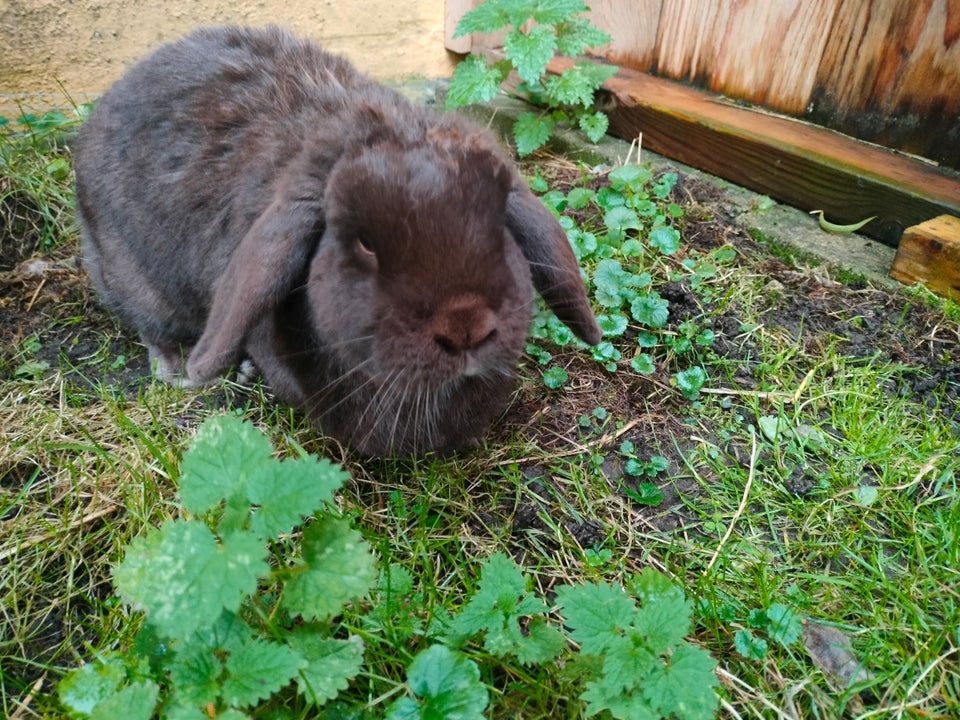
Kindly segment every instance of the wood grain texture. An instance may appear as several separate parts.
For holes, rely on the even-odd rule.
[[[906,284],[922,283],[929,289],[939,295],[960,301],[960,218],[948,215],[943,215],[905,230],[889,273],[891,277]]]
[[[850,224],[874,214],[879,220],[866,226],[863,232],[895,247],[904,229],[944,213],[960,214],[960,181],[920,162],[806,123],[737,107],[705,92],[624,68],[604,86],[614,96],[616,108],[611,113],[611,132],[628,140],[643,132],[643,146],[805,210],[821,209],[837,224]],[[570,64],[562,58],[551,62],[551,71],[561,72]]]
[[[840,4],[829,33],[807,118],[859,137],[934,159],[954,168],[960,168],[960,3],[956,0],[915,0],[911,2],[897,2],[890,0],[861,0]]]
[[[590,18],[613,37],[610,46],[599,51],[608,62],[697,85],[729,97],[809,120],[853,136],[927,158],[960,171],[960,0],[595,0]],[[501,36],[477,35],[472,38],[474,51],[491,51],[500,46]],[[482,0],[458,0],[475,7]]]
[[[658,75],[689,81],[702,87],[779,111],[798,114],[804,111],[813,88],[819,63],[827,41],[828,30],[839,0],[779,0],[775,2],[717,0],[664,0],[657,39],[658,55],[656,67]]]
[[[656,60],[658,29],[663,5],[669,0],[634,0],[627,2],[620,0],[594,0],[588,3],[591,11],[586,15],[594,24],[608,32],[612,39],[610,44],[604,47],[602,53],[607,62],[619,65],[649,69]]]

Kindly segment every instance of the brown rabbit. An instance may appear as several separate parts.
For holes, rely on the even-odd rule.
[[[261,30],[229,26],[200,30],[147,56],[104,94],[76,141],[75,164],[85,263],[103,300],[140,334],[162,379],[203,384],[249,355],[280,400],[303,409],[328,433],[365,454],[455,449],[476,442],[508,401],[533,310],[533,286],[581,339],[594,344],[600,337],[572,251],[559,224],[532,193],[489,133],[454,115],[437,115],[358,73],[348,62],[275,27]]]

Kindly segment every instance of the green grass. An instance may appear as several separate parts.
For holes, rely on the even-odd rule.
[[[638,323],[613,343],[625,352],[611,374],[584,351],[537,341],[570,376],[560,389],[546,389],[537,360],[528,357],[515,406],[481,449],[446,459],[357,461],[286,409],[273,406],[262,388],[222,387],[190,392],[132,380],[144,367],[143,352],[97,310],[78,273],[22,286],[5,277],[6,296],[25,299],[3,317],[10,340],[0,371],[0,716],[62,718],[53,687],[61,675],[102,651],[130,646],[139,620],[113,596],[109,574],[132,539],[177,513],[178,460],[203,418],[230,407],[267,431],[283,456],[310,451],[344,462],[352,477],[337,502],[375,550],[382,568],[393,563],[410,571],[418,598],[377,627],[370,624],[367,604],[351,609],[339,622],[366,640],[366,667],[342,700],[377,717],[403,690],[403,666],[426,642],[416,631],[433,615],[453,610],[477,588],[481,559],[504,550],[534,578],[533,588],[548,598],[556,585],[586,581],[624,582],[645,567],[660,569],[678,582],[697,607],[692,639],[718,659],[723,718],[948,717],[960,711],[960,502],[960,419],[954,415],[957,375],[942,374],[926,389],[923,377],[960,361],[960,315],[955,304],[913,290],[895,295],[862,295],[864,307],[837,294],[821,310],[847,323],[816,330],[814,314],[804,317],[801,336],[775,321],[782,299],[769,296],[767,278],[748,251],[704,274],[711,251],[682,245],[678,255],[652,260],[653,284],[697,274],[681,260],[692,259],[699,270],[692,320],[697,331],[712,326],[727,344],[682,349],[667,327],[651,350],[657,369],[641,376],[628,367]],[[0,243],[5,258],[24,228],[44,228],[35,247],[75,252],[68,185],[51,184],[46,168],[67,151],[10,125],[1,128],[4,168],[21,167],[17,187],[40,188],[28,221],[4,225]],[[529,667],[498,661],[477,648],[494,718],[580,718],[584,711],[572,692],[580,667],[559,665]],[[851,690],[838,676],[844,670],[773,621],[785,607],[810,626],[840,629],[868,674]],[[924,366],[878,345],[875,353],[852,352],[843,335],[879,317],[892,317],[907,329],[925,317],[907,349],[940,357]],[[669,469],[653,479],[668,495],[661,507],[643,507],[622,490],[636,480],[622,474],[621,443],[629,438],[641,459],[663,454]],[[685,400],[670,377],[695,363],[706,368],[708,380],[695,401]],[[35,374],[14,372],[26,361],[47,362]],[[755,642],[749,658],[737,650],[746,636]],[[599,233],[601,217],[582,220]],[[678,223],[688,234],[696,217]],[[308,716],[290,700],[293,717]],[[869,315],[867,301],[884,310]]]
[[[50,249],[60,241],[64,228],[71,223],[73,199],[72,176],[67,145],[88,110],[86,106],[74,107],[69,114],[59,111],[51,111],[41,114],[25,112],[13,121],[0,117],[0,235],[4,243],[3,253],[5,261],[10,256],[25,257],[36,250]]]

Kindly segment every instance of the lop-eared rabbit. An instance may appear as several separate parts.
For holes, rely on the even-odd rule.
[[[104,94],[79,135],[74,155],[84,261],[103,302],[140,336],[161,379],[188,384],[205,384],[249,356],[280,401],[301,408],[327,433],[366,455],[452,450],[475,444],[508,403],[534,307],[534,288],[578,337],[591,344],[600,339],[573,253],[558,222],[530,190],[491,134],[454,114],[436,114],[360,74],[349,62],[279,28],[254,29],[230,26],[203,29],[150,53]]]

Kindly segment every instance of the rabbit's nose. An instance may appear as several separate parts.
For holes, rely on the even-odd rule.
[[[435,315],[431,324],[434,342],[445,354],[456,355],[475,349],[491,341],[497,332],[497,317],[484,298],[476,294],[460,295],[446,302]]]

